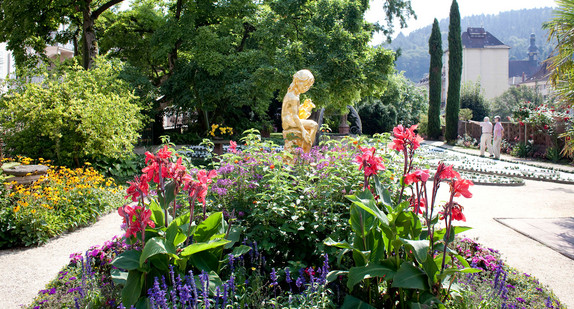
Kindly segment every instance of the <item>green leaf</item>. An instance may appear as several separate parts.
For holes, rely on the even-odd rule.
[[[183,234],[176,221],[177,220],[173,220],[166,231],[166,241],[170,243],[175,247],[184,242],[187,238],[185,234]]]
[[[252,248],[248,246],[244,245],[240,245],[240,246],[234,248],[231,254],[232,256],[237,257],[238,257],[244,254],[249,252]]]
[[[130,270],[126,282],[126,284],[122,290],[122,304],[128,308],[135,304],[139,298],[141,294],[142,286],[142,273],[136,270]]]
[[[216,212],[211,215],[205,220],[198,225],[195,231],[193,240],[198,243],[208,241],[213,235],[225,233],[225,229],[222,229],[223,225],[223,216],[222,212]]]
[[[342,306],[341,305],[341,309],[374,309],[376,308],[367,303],[361,300],[350,295],[347,295],[344,300],[344,302]]]
[[[350,195],[346,196],[352,203],[360,207],[374,216],[383,224],[388,225],[389,221],[385,213],[380,210],[376,205],[376,202],[371,192],[367,190],[362,191],[355,195]]]
[[[166,243],[165,239],[159,237],[155,237],[146,241],[146,243],[140,257],[139,262],[140,267],[143,267],[143,265],[148,258],[158,254],[166,254],[170,253],[176,256],[176,251],[170,243]]]
[[[383,278],[386,280],[392,280],[396,272],[392,266],[380,264],[371,264],[361,267],[353,267],[349,270],[348,277],[347,286],[350,291],[352,291],[354,286],[360,282],[365,279],[372,278]]]
[[[164,210],[169,208],[169,207],[175,199],[175,192],[176,184],[174,181],[170,181],[165,184],[165,187],[164,196],[158,191],[158,200],[162,209]]]
[[[121,269],[130,270],[134,270],[140,267],[139,261],[140,259],[141,253],[140,251],[132,250],[128,250],[130,251],[126,251],[115,258],[111,263],[114,266]]]
[[[115,284],[124,285],[125,285],[127,280],[128,274],[128,272],[122,271],[120,269],[116,268],[110,271],[111,276],[112,280]]]
[[[208,242],[195,243],[190,245],[183,249],[183,251],[179,254],[184,257],[193,255],[194,254],[199,252],[204,251],[223,246],[231,241],[224,239],[219,239],[219,240]]]
[[[219,260],[217,256],[213,254],[209,251],[201,251],[189,257],[189,263],[200,270],[208,272],[214,271],[217,272],[219,271]]]
[[[408,247],[412,248],[414,255],[415,253],[415,257],[417,260],[417,262],[421,263],[425,261],[427,257],[427,254],[429,250],[429,241],[427,240],[419,240],[401,239]]]
[[[426,274],[421,270],[412,265],[410,262],[403,262],[394,277],[392,287],[397,288],[417,289],[422,290],[428,290],[428,282]]]
[[[343,249],[353,249],[353,248],[349,243],[345,241],[341,242],[337,242],[333,241],[329,236],[324,242],[324,244],[328,246],[332,246]]]
[[[330,271],[327,276],[326,279],[329,283],[334,281],[340,276],[345,276],[349,273],[348,271],[336,270],[334,271]]]
[[[157,228],[165,226],[165,221],[164,212],[155,200],[154,201],[153,198],[149,204],[149,209],[151,210],[151,214],[150,218],[155,224]]]

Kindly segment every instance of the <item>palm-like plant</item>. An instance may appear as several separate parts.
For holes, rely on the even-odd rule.
[[[556,46],[550,58],[546,60],[550,71],[550,79],[557,91],[557,98],[564,104],[570,105],[574,100],[574,71],[574,1],[570,0],[557,0],[558,7],[554,10],[554,18],[542,26],[549,31],[549,40],[556,40]]]

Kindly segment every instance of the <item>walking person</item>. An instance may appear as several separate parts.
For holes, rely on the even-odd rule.
[[[493,148],[495,160],[501,159],[500,158],[500,152],[502,139],[504,135],[504,129],[501,123],[500,122],[500,116],[495,116],[494,118],[495,122],[493,130]]]
[[[471,120],[468,121],[472,123],[478,124],[481,126],[482,132],[481,138],[480,141],[480,156],[483,157],[486,149],[489,152],[491,157],[493,156],[492,145],[492,136],[493,126],[491,122],[489,121],[489,117],[484,117],[484,121],[482,122],[475,121]]]

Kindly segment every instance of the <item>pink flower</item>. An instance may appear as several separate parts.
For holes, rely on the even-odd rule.
[[[230,148],[229,148],[232,153],[237,153],[237,143],[233,141],[230,141]]]
[[[376,149],[373,147],[369,148],[365,148],[359,147],[359,148],[363,153],[355,158],[355,160],[359,165],[359,170],[363,169],[365,176],[369,177],[369,176],[377,174],[379,170],[386,168],[382,163],[382,158],[375,156]]]
[[[420,204],[419,201],[414,195],[410,198],[410,207],[414,208],[414,212],[420,214],[424,213],[423,212],[422,209],[426,207],[426,201],[424,198],[420,198]]]

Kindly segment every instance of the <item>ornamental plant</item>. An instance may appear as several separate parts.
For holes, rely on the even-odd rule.
[[[283,165],[281,148],[270,141],[261,141],[257,130],[246,132],[246,134],[238,143],[242,144],[241,150],[235,142],[230,142],[229,152],[222,155],[216,164],[217,174],[207,198],[223,212],[236,215],[237,224],[245,228],[245,236],[252,241],[256,241],[260,249],[271,259],[270,263],[278,267],[289,265],[313,265],[319,263],[323,253],[335,253],[335,249],[324,246],[323,241],[327,236],[346,238],[351,230],[345,222],[349,219],[345,195],[360,189],[363,182],[363,175],[353,162],[357,154],[362,151],[357,147],[361,145],[356,139],[345,139],[341,141],[326,141],[315,147],[308,153],[300,153],[294,165]]]
[[[235,240],[239,240],[239,230],[231,225],[221,212],[215,212],[207,216],[205,198],[213,177],[217,175],[215,171],[196,170],[190,173],[182,164],[182,158],[176,158],[166,144],[155,154],[147,152],[145,161],[147,165],[140,176],[135,176],[128,189],[126,197],[131,199],[134,203],[123,206],[117,211],[123,219],[123,225],[126,230],[125,239],[134,248],[124,252],[111,262],[117,268],[111,272],[115,282],[123,286],[122,293],[122,304],[127,307],[134,305],[138,308],[146,308],[149,304],[146,292],[153,286],[155,278],[167,275],[171,267],[178,273],[184,274],[191,270],[196,271],[204,271],[208,273],[209,281],[221,281],[218,275],[224,255],[224,248],[230,248]],[[202,216],[195,217],[195,207],[199,202],[203,206]],[[187,201],[187,208],[178,202]],[[241,245],[234,250],[244,250]]]
[[[377,173],[383,166],[376,164],[379,160],[374,151],[369,151],[370,161],[364,160],[363,156],[358,156],[357,160],[365,163],[358,167],[363,170],[366,179],[372,179],[373,186],[364,185],[364,190],[346,197],[352,202],[349,223],[353,232],[350,241],[337,242],[327,237],[325,244],[343,249],[338,256],[340,262],[348,252],[352,254],[351,268],[331,272],[328,277],[331,282],[343,276],[349,295],[344,299],[343,308],[369,307],[386,308],[422,306],[444,308],[443,302],[450,297],[450,290],[458,274],[479,272],[470,266],[464,258],[448,249],[448,244],[454,240],[454,235],[469,228],[454,226],[452,222],[458,220],[465,221],[461,206],[453,198],[461,196],[468,198],[472,196],[469,190],[472,182],[463,178],[450,166],[440,163],[433,177],[432,190],[427,192],[426,182],[432,178],[428,170],[414,169],[413,162],[415,151],[420,145],[421,138],[415,133],[416,126],[405,128],[399,125],[394,130],[394,141],[388,146],[404,155],[403,171],[397,196],[393,199],[387,187],[381,184]],[[436,196],[439,188],[442,183],[449,185],[451,195],[449,201],[445,205],[436,206]],[[412,192],[409,199],[404,199],[405,188],[410,188]],[[438,228],[438,222],[443,222],[443,228]]]

